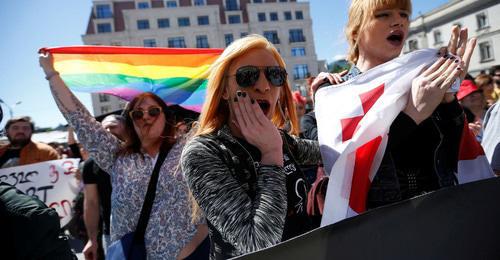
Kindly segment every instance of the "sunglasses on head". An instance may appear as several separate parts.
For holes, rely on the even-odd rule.
[[[162,111],[161,107],[151,107],[147,109],[147,111],[140,109],[133,110],[129,112],[129,116],[134,120],[138,120],[143,118],[145,113],[147,112],[149,116],[153,117],[157,117]]]
[[[287,76],[287,72],[284,68],[277,66],[261,66],[263,67],[249,65],[238,68],[235,75],[231,75],[236,77],[236,81],[239,86],[243,88],[251,87],[255,86],[255,85],[258,80],[260,75],[260,71],[263,71],[266,78],[270,84],[274,86],[279,87],[285,84]]]

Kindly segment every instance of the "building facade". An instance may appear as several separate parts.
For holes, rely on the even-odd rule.
[[[469,38],[473,37],[477,38],[477,44],[469,65],[469,73],[474,76],[482,72],[487,72],[494,65],[500,65],[500,16],[494,14],[500,14],[500,2],[497,0],[451,0],[450,2],[426,14],[422,14],[411,22],[409,35],[404,50],[405,53],[418,49],[427,48],[438,48],[447,45],[450,39],[452,26],[457,25],[468,28]]]
[[[277,47],[286,62],[289,75],[289,81],[294,86],[304,85],[304,81],[309,75],[319,73],[321,64],[317,59],[313,40],[312,23],[308,2],[296,2],[296,0],[93,0],[93,7],[88,24],[86,34],[82,36],[85,45],[95,45],[134,46],[184,48],[224,48],[232,42],[249,34],[259,34],[264,36]],[[93,111],[96,116],[123,108],[124,102],[118,98],[102,94],[92,94]]]

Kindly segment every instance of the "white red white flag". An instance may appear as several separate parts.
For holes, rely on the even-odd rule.
[[[437,60],[437,50],[426,49],[413,52],[378,66],[342,84],[322,88],[317,92],[315,110],[318,126],[318,136],[326,174],[330,176],[321,226],[325,226],[366,211],[366,197],[372,181],[379,167],[386,147],[390,125],[407,103],[412,80],[419,75],[422,70]],[[476,177],[468,179],[479,179]]]

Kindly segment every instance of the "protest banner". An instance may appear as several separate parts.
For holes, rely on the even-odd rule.
[[[15,167],[0,169],[0,182],[5,182],[14,186],[19,190],[28,195],[35,197],[44,202],[47,206],[55,209],[59,215],[60,219],[61,227],[65,225],[71,220],[72,214],[71,210],[73,205],[73,201],[79,190],[76,178],[71,170],[79,165],[79,159],[62,159],[60,160],[55,160]]]
[[[500,178],[492,178],[443,189],[391,205],[378,208],[315,230],[270,248],[238,257],[242,260],[289,259],[299,260],[344,259],[369,259],[373,260],[386,259],[500,259],[500,247],[498,247],[498,232],[500,228],[500,207],[497,207],[500,194]]]

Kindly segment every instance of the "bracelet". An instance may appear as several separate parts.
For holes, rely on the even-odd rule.
[[[46,76],[45,79],[49,81],[52,80],[50,79],[56,75],[59,75],[59,72],[55,71],[51,71],[53,72],[49,72]]]

